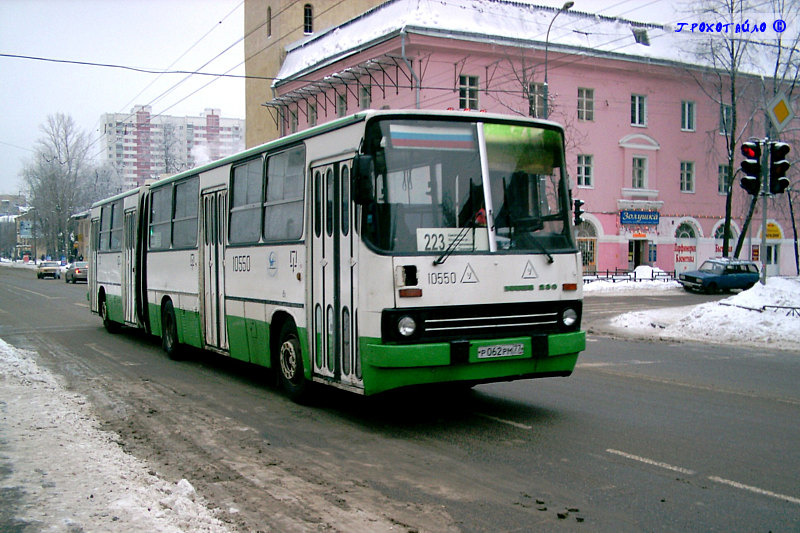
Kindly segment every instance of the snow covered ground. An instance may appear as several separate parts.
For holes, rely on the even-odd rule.
[[[626,313],[613,318],[606,329],[616,333],[678,341],[683,340],[756,347],[766,347],[797,351],[800,355],[800,314],[785,307],[800,307],[800,278],[786,278],[774,277],[767,279],[766,285],[758,284],[748,290],[737,293],[717,302]],[[670,291],[684,291],[676,281],[657,281],[626,282],[594,281],[585,285],[584,290],[586,296],[628,293],[632,295]],[[639,277],[651,278],[648,267],[638,267],[637,272]],[[687,295],[687,302],[691,302],[691,295]]]
[[[205,506],[188,481],[169,482],[161,478],[145,464],[122,450],[114,434],[101,430],[85,398],[64,389],[58,378],[36,363],[37,353],[16,349],[0,339],[0,506],[0,531],[32,531],[55,532],[92,531],[117,532],[145,531],[152,532],[224,532],[229,530]]]
[[[0,339],[0,526],[0,530],[79,531],[225,532],[229,529],[213,515],[187,480],[171,482],[162,478],[147,465],[123,451],[115,434],[101,430],[86,399],[65,389],[58,378],[37,364],[37,353],[16,349]],[[615,317],[607,326],[615,331],[632,335],[675,340],[688,340],[785,349],[800,352],[800,316],[763,306],[800,306],[800,278],[770,278],[765,286],[759,285],[715,303],[629,313]],[[606,282],[594,281],[584,286],[587,297],[626,293],[632,296],[667,291],[684,291],[675,281]],[[643,269],[638,275],[650,276]]]

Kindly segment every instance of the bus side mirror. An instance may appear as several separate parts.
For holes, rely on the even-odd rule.
[[[353,164],[352,179],[353,199],[357,205],[365,205],[374,199],[374,194],[372,176],[374,170],[373,157],[368,155],[357,154],[354,159]]]

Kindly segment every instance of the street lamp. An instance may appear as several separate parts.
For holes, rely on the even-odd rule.
[[[544,93],[543,118],[547,119],[549,115],[549,98],[548,75],[548,58],[549,36],[553,23],[558,15],[574,6],[574,1],[566,1],[552,19],[548,27],[545,44],[544,80],[543,93]]]

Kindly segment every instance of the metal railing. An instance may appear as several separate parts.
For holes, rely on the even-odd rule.
[[[634,271],[616,268],[615,270],[608,269],[604,271],[584,271],[583,276],[584,283],[590,283],[594,281],[629,282],[628,281],[636,282],[639,281],[661,281],[668,282],[676,279],[676,275],[675,271],[667,271],[653,270],[650,276],[643,276]]]
[[[718,304],[722,305],[739,308],[751,311],[762,313],[766,311],[779,312],[784,312],[786,316],[796,317],[800,317],[800,307],[796,306],[770,305],[765,305],[758,307],[752,307],[721,301]]]

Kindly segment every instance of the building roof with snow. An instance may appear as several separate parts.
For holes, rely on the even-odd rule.
[[[550,51],[580,55],[605,57],[631,61],[705,68],[713,66],[709,58],[699,56],[693,51],[699,39],[708,39],[710,33],[692,29],[690,23],[674,25],[641,22],[571,10],[559,12],[559,8],[504,0],[390,0],[349,21],[306,38],[287,47],[287,55],[273,85],[277,87],[404,33],[446,37],[485,43],[544,49],[546,42]],[[749,34],[736,34],[736,24],[730,24],[728,33],[714,33],[720,39],[730,36],[748,38]],[[761,69],[752,67],[745,70],[755,72]]]

